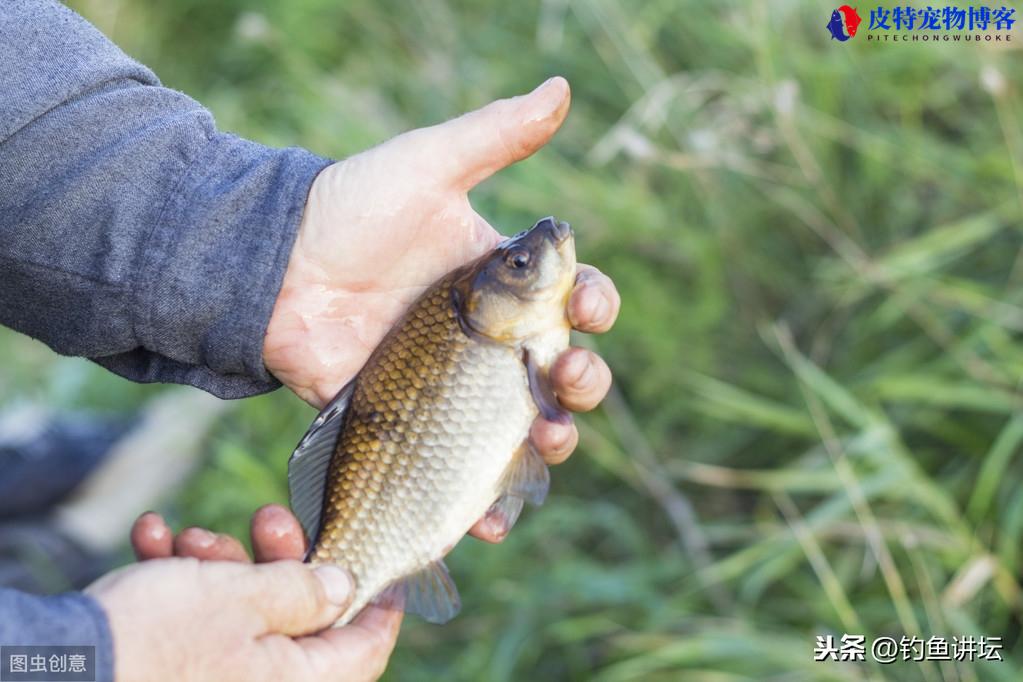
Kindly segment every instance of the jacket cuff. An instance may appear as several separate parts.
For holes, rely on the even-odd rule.
[[[97,682],[114,682],[114,645],[106,613],[93,598],[82,593],[73,592],[51,596],[38,596],[7,589],[0,589],[0,603],[3,607],[5,623],[0,624],[0,638],[5,646],[95,646],[95,669]]]
[[[154,366],[131,372],[134,379],[185,382],[224,398],[242,397],[272,390],[281,384],[268,373],[262,359],[264,336],[282,282],[313,179],[330,161],[298,148],[274,149],[228,134],[214,133],[186,170],[147,239],[136,283],[135,306],[136,336],[145,350],[137,359]]]

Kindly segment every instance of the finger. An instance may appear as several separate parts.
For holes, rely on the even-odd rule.
[[[323,679],[366,680],[377,680],[383,673],[397,640],[404,614],[400,611],[373,606],[368,606],[349,624],[341,628],[328,630],[316,636],[302,638],[296,641],[306,650],[312,669],[322,671]]]
[[[443,162],[438,174],[463,189],[468,190],[497,171],[532,154],[549,141],[564,121],[570,105],[570,89],[565,78],[553,77],[526,95],[495,101],[479,109],[439,125],[413,132],[403,141],[411,143],[435,168],[439,159]]]
[[[270,504],[261,508],[253,515],[250,531],[255,560],[259,563],[282,560],[301,560],[305,553],[306,539],[300,524],[291,512],[282,506]]]
[[[237,576],[233,584],[244,606],[262,617],[263,627],[260,634],[274,633],[297,636],[313,633],[332,625],[342,614],[354,595],[354,583],[346,572],[334,565],[322,565],[315,568],[297,561],[278,561],[251,566],[250,570]]]
[[[499,528],[492,523],[485,515],[477,521],[469,531],[468,534],[486,542],[494,544],[500,543],[506,536],[503,528]]]
[[[588,265],[579,265],[575,286],[570,296],[568,306],[568,317],[574,328],[580,331],[594,333],[602,333],[610,329],[617,317],[621,303],[620,296],[612,280],[597,269]]]
[[[135,521],[130,532],[130,539],[136,557],[140,562],[151,559],[166,558],[172,556],[172,548],[173,534],[162,517],[154,512],[146,512]]]
[[[550,374],[552,384],[560,404],[567,409],[578,412],[593,410],[606,395],[610,388],[612,380],[611,371],[605,362],[596,354],[581,348],[571,348],[559,355],[553,364]]]
[[[230,536],[216,533],[197,527],[190,527],[180,532],[174,540],[173,545],[175,556],[193,558],[210,561],[223,561],[246,562],[250,561],[246,550],[238,540]]]
[[[578,443],[578,431],[573,423],[563,424],[546,420],[539,416],[533,423],[530,430],[530,439],[537,450],[548,464],[558,464],[567,459]]]

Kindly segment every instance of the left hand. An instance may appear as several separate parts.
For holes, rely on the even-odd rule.
[[[414,299],[442,275],[492,249],[502,238],[470,205],[467,191],[497,171],[532,154],[550,140],[567,115],[571,96],[566,80],[554,77],[527,95],[499,101],[440,125],[411,131],[324,169],[311,186],[301,226],[263,344],[265,366],[287,386],[316,407],[322,407],[357,373],[381,339]],[[611,382],[611,371],[601,358],[585,349],[570,348],[556,360],[550,376],[562,406],[578,412],[593,409],[607,393]],[[617,315],[621,299],[610,279],[591,266],[580,266],[568,307],[569,319],[577,330],[594,333],[608,331]],[[530,431],[531,441],[551,465],[565,460],[578,444],[578,432],[573,424],[561,424],[537,418]],[[470,533],[491,542],[502,539],[483,519]]]
[[[175,535],[160,515],[154,512],[146,512],[135,521],[130,534],[131,544],[139,561],[176,557],[193,558],[205,561],[223,561],[248,562],[252,561],[241,542],[229,535],[215,533],[202,528],[190,527]],[[279,505],[270,504],[259,509],[253,516],[250,527],[250,538],[257,563],[286,560],[302,560],[306,547],[305,536],[298,521],[289,510]]]
[[[258,566],[252,566],[245,552],[238,540],[193,527],[175,537],[160,516],[152,512],[142,515],[133,526],[130,539],[141,563],[114,571],[86,588],[107,613],[113,638],[118,680],[257,680],[326,679],[349,682],[377,679],[382,674],[395,644],[403,616],[402,612],[371,605],[362,610],[351,623],[339,628],[328,627],[346,610],[354,592],[352,578],[336,567],[298,564],[304,553],[304,539],[297,521],[286,509],[271,505],[259,510],[253,518],[252,533]]]

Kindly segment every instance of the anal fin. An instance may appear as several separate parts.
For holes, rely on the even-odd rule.
[[[459,594],[443,561],[438,560],[417,572],[396,581],[386,588],[373,600],[374,604],[387,608],[401,609],[408,613],[417,614],[429,622],[439,624],[447,622],[457,615],[461,607]]]

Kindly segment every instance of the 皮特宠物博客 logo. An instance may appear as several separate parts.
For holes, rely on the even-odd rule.
[[[918,8],[906,5],[894,6],[878,6],[870,11],[866,34],[867,42],[925,42],[932,41],[955,42],[1011,42],[1016,9],[1011,7],[973,5]],[[857,30],[862,20],[856,8],[844,4],[833,11],[826,27],[833,41],[846,42],[857,35]]]
[[[844,42],[855,36],[858,28],[862,20],[858,14],[857,10],[847,5],[843,5],[832,11],[831,18],[826,27],[831,34],[833,40]]]

